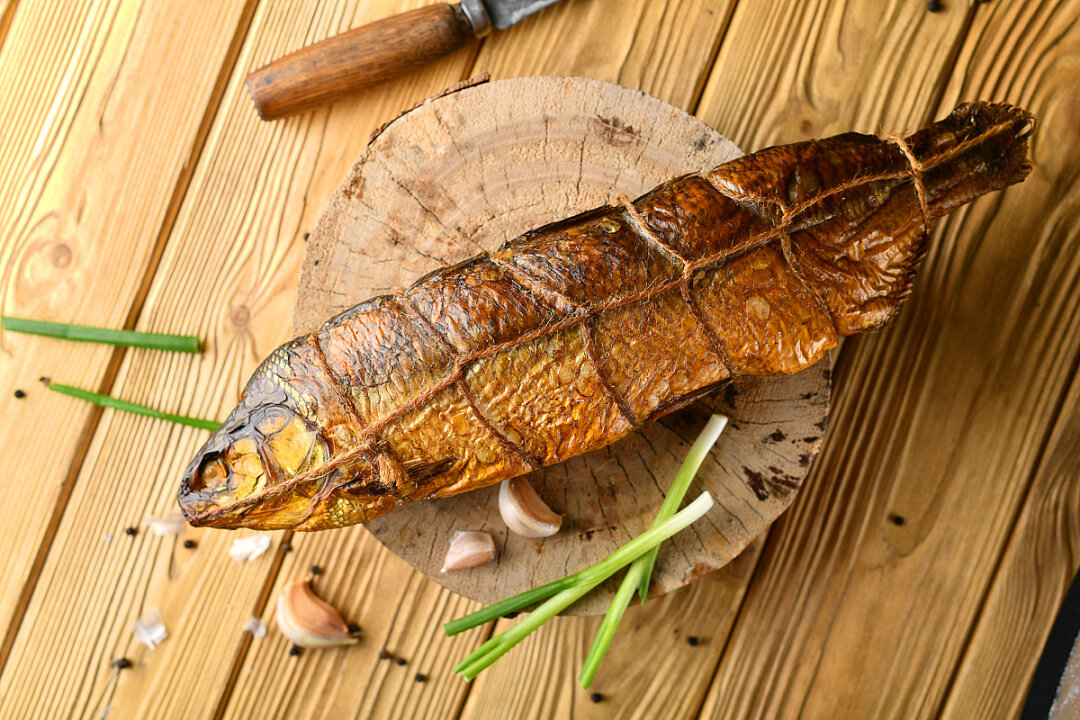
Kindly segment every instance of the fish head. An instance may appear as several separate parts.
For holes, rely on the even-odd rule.
[[[284,405],[259,405],[254,407],[241,403],[211,436],[189,465],[182,480],[177,500],[188,522],[193,525],[226,528],[250,527],[259,529],[292,528],[302,523],[311,513],[311,506],[320,483],[317,477],[308,482],[297,482],[306,472],[323,464],[329,455],[327,445],[315,425]]]

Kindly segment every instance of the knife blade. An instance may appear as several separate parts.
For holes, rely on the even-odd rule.
[[[561,0],[464,0],[454,5],[443,3],[425,6],[377,21],[326,39],[280,58],[248,75],[247,86],[261,119],[269,120],[304,111],[413,70],[462,47],[470,37],[483,37],[493,28],[504,29]]]
[[[488,13],[495,28],[503,30],[519,22],[525,18],[561,0],[486,0],[485,4]]]

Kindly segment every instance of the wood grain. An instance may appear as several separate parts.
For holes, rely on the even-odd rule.
[[[434,60],[461,48],[473,36],[472,29],[459,6],[442,3],[424,6],[361,26],[299,49],[248,75],[247,86],[260,116],[268,121],[304,111],[422,67]]]
[[[681,111],[635,91],[592,80],[542,77],[505,80],[472,87],[428,102],[399,118],[372,142],[331,200],[310,237],[297,297],[297,331],[304,332],[359,302],[409,284],[443,262],[453,264],[484,250],[491,251],[522,232],[616,200],[619,193],[636,198],[664,180],[713,167],[742,154],[729,141]],[[490,603],[556,579],[598,561],[649,527],[663,499],[663,492],[711,411],[722,412],[732,420],[689,495],[709,490],[720,505],[707,521],[664,545],[652,590],[659,595],[681,587],[730,561],[789,505],[819,446],[828,411],[828,362],[808,372],[781,378],[743,378],[728,390],[602,450],[529,475],[530,480],[564,518],[565,530],[539,543],[509,533],[499,514],[497,486],[443,500],[411,504],[366,525],[380,541],[434,581],[477,601]],[[455,532],[468,529],[491,532],[499,549],[496,562],[464,572],[442,573],[443,556]],[[617,585],[614,580],[570,608],[571,615],[604,613]],[[766,480],[783,492],[766,491]],[[493,108],[477,118],[476,107]]]
[[[0,152],[0,289],[5,314],[119,327],[131,323],[160,248],[159,235],[172,221],[194,157],[205,139],[204,114],[215,96],[220,66],[226,60],[249,5],[243,0],[229,0],[202,12],[185,2],[132,3],[104,2],[20,3],[0,53],[0,126],[3,130]],[[108,389],[119,353],[112,348],[4,333],[0,340],[0,375],[6,379],[0,397],[0,452],[4,478],[24,479],[29,488],[22,500],[0,506],[0,537],[6,549],[0,568],[0,622],[6,630],[24,608],[97,417],[92,407],[45,391],[35,380],[44,375],[83,387]],[[161,26],[177,26],[177,32],[159,36]],[[24,400],[13,398],[15,388],[27,392]],[[0,655],[6,658],[11,632]]]
[[[703,717],[822,717],[936,717],[1044,443],[1055,410],[1074,371],[1078,336],[1057,311],[1075,318],[1077,282],[1075,230],[1047,218],[1063,211],[1055,175],[1067,166],[1047,157],[1063,144],[1052,128],[1033,148],[1036,171],[1024,185],[980,201],[941,224],[907,310],[888,333],[847,343],[838,369],[836,421],[806,492],[770,543],[704,709]],[[985,69],[1008,66],[999,41],[982,61],[967,48],[935,114],[940,116],[962,98],[990,98],[1017,102],[1044,116],[1050,109],[1042,98],[1053,56],[1036,50],[1015,57],[1044,58],[1039,64],[1022,63],[998,77]],[[1055,35],[1041,30],[1032,36],[1050,44]],[[1026,24],[1005,23],[1022,38]]]
[[[1052,397],[1047,382],[1059,379],[1071,385],[1060,407],[1047,415],[1055,421],[1025,495],[1020,513],[987,593],[942,710],[943,718],[1018,717],[1046,636],[1080,562],[1080,384],[1077,373],[1080,342],[1080,297],[1076,287],[1080,270],[1080,227],[1075,210],[1080,206],[1080,85],[1076,71],[1080,64],[1080,4],[1073,2],[1029,7],[996,6],[979,15],[960,57],[969,70],[955,79],[947,96],[967,97],[990,92],[1029,103],[1039,117],[1035,185],[1023,189],[1023,225],[1008,228],[1031,258],[1014,266],[1024,279],[1021,288],[1022,307],[1039,309],[1024,333],[1037,339],[1030,350],[1053,346],[1055,371],[1038,380],[1037,391]],[[1004,63],[997,48],[1015,48]],[[1016,352],[1003,359],[1010,365],[1016,362]]]
[[[587,0],[564,0],[506,30],[494,33],[487,38],[476,59],[474,71],[489,71],[495,79],[534,75],[579,76],[611,82],[642,90],[677,107],[691,111],[696,103],[735,4],[732,0],[621,0],[616,4]]]
[[[200,544],[195,554],[143,532],[131,539],[122,533],[126,525],[140,525],[144,515],[176,511],[175,496],[182,470],[206,433],[106,412],[90,447],[0,682],[0,715],[10,717],[90,716],[112,703],[111,717],[211,717],[221,702],[244,638],[242,624],[256,609],[267,577],[273,574],[273,556],[239,568],[224,552],[235,537],[226,533],[191,533]],[[246,72],[290,46],[333,33],[388,8],[284,2],[260,4],[164,251],[138,323],[139,329],[194,332],[204,338],[207,352],[195,358],[156,353],[129,353],[120,369],[114,393],[134,401],[208,417],[220,416],[232,402],[240,384],[270,349],[287,338],[289,315],[306,229],[372,131],[400,108],[460,77],[461,62],[438,64],[387,92],[368,94],[363,100],[368,113],[358,122],[356,105],[268,125],[258,120],[242,83]],[[156,651],[139,650],[130,633],[133,621],[152,605],[161,610],[171,637]],[[108,667],[111,658],[129,654],[136,667],[119,675]]]

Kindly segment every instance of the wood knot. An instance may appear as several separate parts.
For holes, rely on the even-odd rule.
[[[233,307],[230,313],[230,319],[233,324],[238,327],[244,327],[250,322],[250,312],[246,305],[238,305]]]
[[[49,252],[49,258],[53,266],[59,269],[70,267],[73,257],[73,253],[71,249],[67,244],[61,242],[52,246]]]

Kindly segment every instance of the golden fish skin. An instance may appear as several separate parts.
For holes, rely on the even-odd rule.
[[[702,173],[676,178],[632,202],[604,207],[528,232],[499,249],[431,273],[400,293],[367,300],[274,351],[248,381],[239,404],[189,465],[178,498],[189,523],[230,528],[318,530],[365,522],[408,502],[473,490],[597,449],[739,376],[792,374],[818,361],[842,336],[883,327],[893,321],[909,291],[933,221],[983,194],[1023,181],[1030,170],[1027,141],[1033,116],[1006,104],[965,103],[943,120],[906,138],[848,134],[762,150]]]

